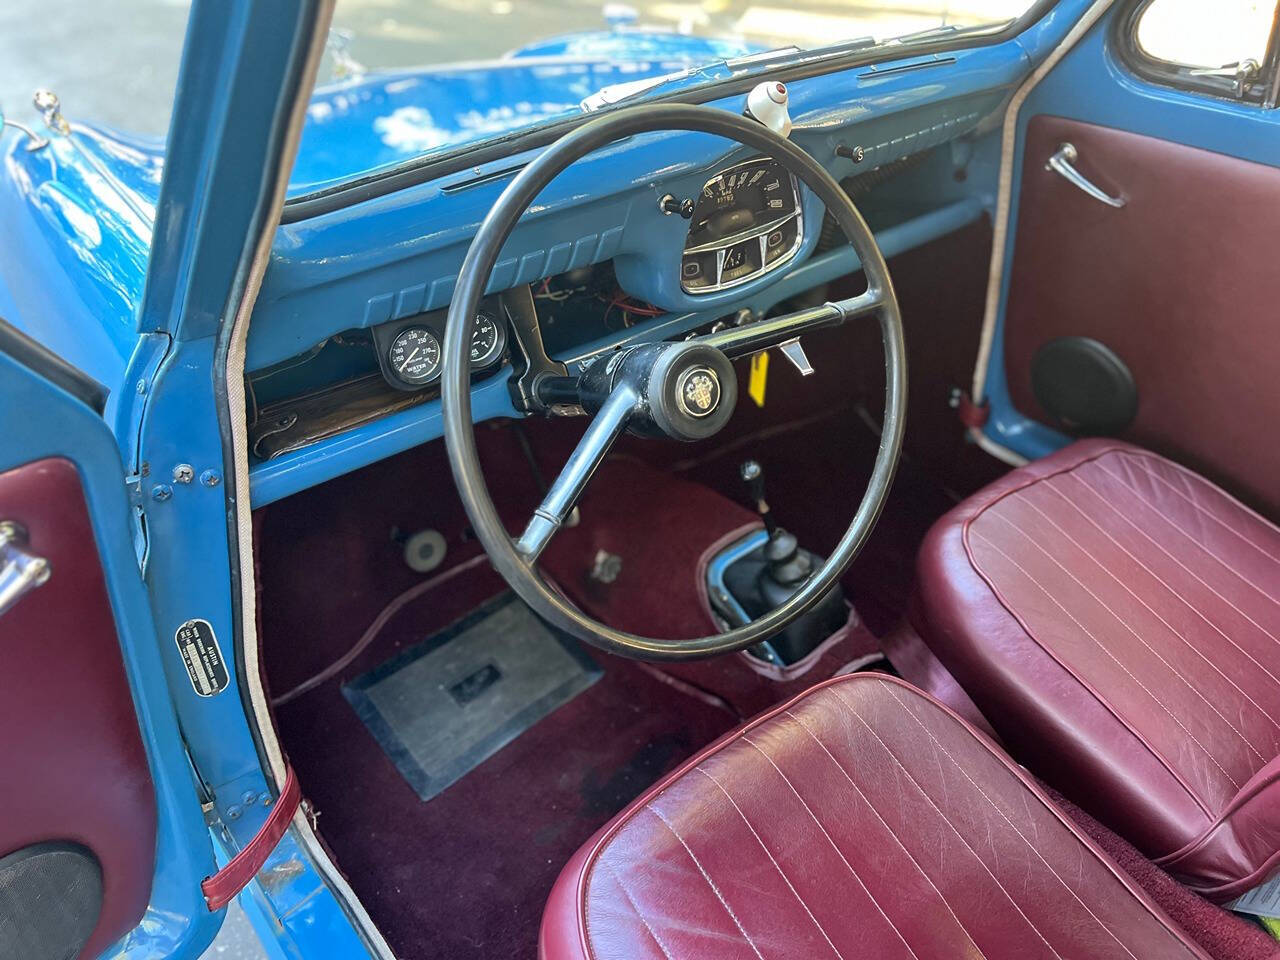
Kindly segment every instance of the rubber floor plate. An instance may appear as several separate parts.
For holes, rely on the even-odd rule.
[[[430,800],[543,718],[597,681],[602,672],[575,643],[546,625],[519,599],[509,593],[342,687],[344,696],[422,800]]]

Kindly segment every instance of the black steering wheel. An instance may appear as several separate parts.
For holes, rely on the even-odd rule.
[[[463,262],[448,316],[441,382],[445,440],[457,489],[475,531],[497,571],[528,605],[552,625],[609,652],[650,661],[703,658],[744,648],[775,635],[820,600],[854,560],[882,511],[900,454],[905,413],[906,366],[900,312],[883,257],[873,235],[847,194],[809,154],[756,121],[711,107],[673,104],[626,107],[584,124],[556,142],[514,178],[483,221]],[[858,296],[676,342],[656,342],[602,355],[575,382],[576,399],[595,417],[519,539],[512,539],[499,517],[482,475],[472,424],[469,357],[473,320],[503,245],[531,202],[556,175],[593,150],[633,135],[670,129],[715,134],[757,150],[784,165],[820,198],[859,256],[869,287]],[[804,586],[780,606],[751,623],[723,633],[690,640],[653,639],[616,630],[585,615],[548,584],[536,567],[537,557],[569,515],[589,479],[622,432],[665,435],[688,441],[710,437],[730,419],[738,391],[732,360],[793,340],[813,329],[873,316],[879,319],[886,367],[886,404],[880,444],[868,487],[851,523],[831,555]]]

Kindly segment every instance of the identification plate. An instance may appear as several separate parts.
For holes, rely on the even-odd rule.
[[[211,697],[225,689],[229,682],[229,674],[211,625],[206,620],[196,619],[183,623],[176,631],[175,640],[195,692],[202,697]]]

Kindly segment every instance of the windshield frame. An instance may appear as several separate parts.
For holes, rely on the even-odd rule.
[[[700,104],[746,92],[764,79],[792,82],[892,60],[925,58],[956,50],[996,45],[1017,36],[1042,18],[1057,5],[1058,0],[1036,0],[1020,16],[1002,25],[966,27],[931,39],[913,40],[912,36],[926,36],[931,30],[844,50],[841,43],[800,52],[780,62],[764,59],[757,67],[725,78],[688,87],[629,98],[595,109],[425,154],[307,193],[287,198],[281,214],[281,225],[300,222],[521,152],[546,146],[587,121],[628,105],[673,102]],[[936,60],[905,64],[901,69],[923,68],[942,61]],[[507,176],[514,170],[504,170],[490,176]]]

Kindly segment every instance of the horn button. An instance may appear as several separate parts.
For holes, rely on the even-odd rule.
[[[629,425],[629,431],[643,435],[665,435],[678,440],[693,441],[711,437],[726,424],[734,412],[738,393],[737,379],[732,363],[719,349],[696,342],[679,342],[638,346],[598,360],[583,375],[581,382],[584,405],[594,413],[612,391],[630,382],[641,399],[637,413]]]

